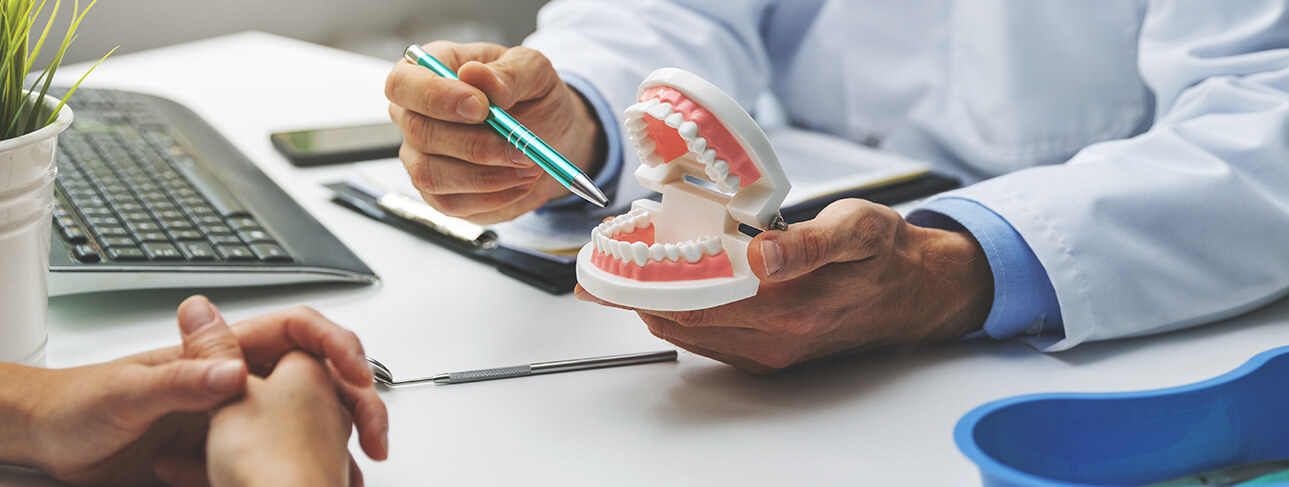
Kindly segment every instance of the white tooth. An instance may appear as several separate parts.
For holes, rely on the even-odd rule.
[[[618,244],[620,255],[619,259],[625,262],[631,262],[633,259],[633,254],[632,247],[631,243],[623,241],[618,241]]]
[[[664,120],[672,114],[672,108],[670,104],[666,103],[661,103],[657,105],[650,107],[647,113],[657,119]]]
[[[718,178],[716,174],[715,169],[712,165],[705,165],[704,170],[709,179],[713,181],[722,181],[724,178]]]
[[[682,122],[678,128],[679,134],[687,141],[693,140],[697,136],[698,128],[696,123],[691,121]]]
[[[633,132],[628,134],[630,140],[633,145],[638,147],[641,144],[646,141],[652,141],[652,137],[649,137],[648,132],[644,130],[639,130],[641,131]]]
[[[607,237],[613,237],[619,235],[621,232],[621,221],[619,218],[615,218],[609,222],[606,234]]]
[[[680,251],[676,244],[672,243],[668,243],[664,245],[664,249],[665,255],[667,259],[674,262],[679,260],[680,255]]]
[[[661,157],[655,153],[651,153],[644,159],[647,165],[651,167],[656,167],[660,165],[664,162]]]
[[[651,260],[658,261],[663,261],[666,257],[666,252],[663,244],[657,244],[655,243],[649,247],[649,255]]]
[[[702,247],[705,254],[714,256],[720,253],[722,249],[721,240],[720,238],[713,236],[706,236],[699,240],[699,243]]]
[[[637,140],[633,140],[633,145],[636,147],[637,151],[642,151],[646,153],[652,153],[656,148],[656,141],[646,135]]]
[[[643,107],[646,111],[651,108],[660,104],[662,104],[660,100],[656,98],[652,98],[643,102]]]
[[[727,162],[723,160],[717,160],[710,166],[713,170],[712,176],[714,181],[724,180],[729,174],[729,167]]]
[[[631,248],[634,258],[634,262],[638,265],[643,266],[649,261],[649,246],[643,242],[638,241],[631,244]]]
[[[741,179],[736,175],[731,175],[724,180],[725,184],[731,188],[731,191],[737,191],[740,187]]]
[[[630,106],[624,111],[624,114],[627,118],[627,124],[634,120],[639,120],[639,117],[647,111],[648,103],[637,103]],[[641,122],[642,126],[643,122]]]
[[[714,149],[708,149],[701,154],[703,159],[699,162],[703,162],[705,164],[711,164],[714,160],[715,162],[717,155]]]
[[[652,222],[651,219],[651,213],[641,210],[642,212],[637,221],[637,228],[646,228],[650,226]]]
[[[627,215],[617,217],[615,220],[621,222],[619,227],[621,233],[632,233],[635,229],[635,223],[633,218]]]
[[[690,263],[697,263],[702,256],[702,250],[696,242],[692,241],[687,241],[678,244],[679,250],[685,260]]]
[[[678,112],[676,112],[666,117],[664,121],[667,125],[673,128],[677,128],[681,126],[685,121],[683,115]]]
[[[602,249],[602,236],[598,230],[593,232],[592,233],[592,242],[594,247],[597,251]]]
[[[704,152],[707,146],[707,140],[702,137],[698,137],[689,142],[689,149],[693,152],[700,154]]]

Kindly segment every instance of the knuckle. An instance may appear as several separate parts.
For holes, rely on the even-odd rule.
[[[804,263],[809,266],[814,266],[823,261],[828,254],[830,245],[828,236],[824,230],[813,226],[803,227],[800,239],[800,252],[805,262]]]
[[[415,161],[408,164],[408,171],[410,180],[413,186],[419,190],[425,193],[435,194],[441,191],[441,185],[437,179],[431,163],[427,161]]]
[[[677,311],[673,316],[673,321],[683,326],[698,326],[706,324],[708,319],[708,310],[704,309],[696,309],[698,310]]]
[[[484,191],[489,191],[501,189],[503,181],[497,171],[491,170],[476,170],[471,173],[471,183],[473,188]]]
[[[428,203],[440,212],[448,216],[458,218],[468,216],[458,198],[448,195],[430,194],[427,200]]]
[[[465,143],[465,155],[467,160],[471,162],[482,163],[498,160],[499,146],[495,143],[497,139],[489,134],[484,134],[490,136],[483,136],[477,133],[468,137]]]
[[[428,117],[414,113],[409,111],[405,111],[403,117],[402,130],[405,136],[425,147],[433,147],[432,143],[435,132],[434,127],[435,123]]]
[[[309,320],[316,319],[322,316],[320,312],[313,308],[305,305],[296,305],[288,308],[288,312],[292,317],[300,319]]]

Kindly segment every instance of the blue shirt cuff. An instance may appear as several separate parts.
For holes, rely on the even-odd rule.
[[[614,112],[605,99],[593,85],[582,77],[567,73],[560,73],[563,81],[578,92],[590,103],[602,126],[607,140],[606,158],[601,166],[600,172],[592,177],[593,182],[602,190],[611,203],[614,199],[624,160],[622,149],[622,141]],[[578,196],[570,193],[567,197],[551,200],[535,211],[540,214],[550,211],[577,211],[595,207]]]
[[[994,281],[994,298],[992,307],[983,328],[985,334],[996,339],[1006,339],[1021,335],[1042,336],[1063,335],[1064,331],[1057,297],[1046,271],[1024,239],[1003,217],[977,202],[960,197],[949,197],[935,200],[909,214],[908,221],[914,225],[951,230],[966,230],[979,242],[989,263]]]

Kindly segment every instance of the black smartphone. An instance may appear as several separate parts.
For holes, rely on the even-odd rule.
[[[402,142],[402,133],[394,123],[378,123],[373,124],[310,129],[272,133],[270,137],[277,150],[281,153],[295,166],[305,167],[397,157],[399,148]]]

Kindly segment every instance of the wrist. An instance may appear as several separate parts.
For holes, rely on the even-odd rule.
[[[938,289],[939,299],[938,308],[940,315],[933,322],[938,324],[931,332],[929,338],[933,340],[952,340],[982,328],[993,304],[994,286],[992,272],[983,249],[969,232],[925,228],[920,230],[930,234],[929,243],[924,253],[924,271]]]
[[[36,459],[31,455],[36,446],[31,442],[37,437],[32,430],[36,430],[37,409],[35,405],[38,392],[39,376],[44,370],[12,364],[0,364],[0,377],[4,377],[3,385],[0,389],[0,464],[9,465],[34,466]]]

